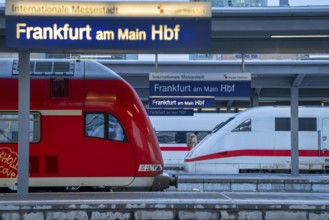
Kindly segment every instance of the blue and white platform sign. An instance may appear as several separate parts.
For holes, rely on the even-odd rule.
[[[154,108],[194,108],[209,107],[213,107],[215,103],[215,98],[213,97],[150,97],[149,100],[149,107]]]
[[[206,51],[211,49],[211,10],[210,3],[200,2],[112,2],[58,1],[34,1],[6,0],[6,37],[6,47],[29,50],[125,50],[161,51],[165,52],[176,51]]]
[[[199,96],[232,97],[249,97],[251,94],[251,73],[199,73],[201,74],[193,73],[186,74],[172,73],[151,73],[150,76],[149,86],[150,90],[149,92],[149,96]]]
[[[194,114],[194,110],[192,109],[169,109],[147,108],[146,110],[148,114],[148,115],[153,116],[193,116]]]
[[[100,18],[83,18],[67,20],[63,18],[44,17],[41,21],[39,17],[6,17],[6,36],[13,36],[6,39],[6,46],[9,48],[32,49],[81,49],[90,50],[94,49],[99,50],[105,49],[122,50],[150,50],[175,51],[184,50],[189,51],[200,50],[205,51],[211,48],[210,29],[211,26],[210,19],[199,19],[181,18],[177,19],[161,18],[154,19],[148,18],[118,18],[114,19]]]

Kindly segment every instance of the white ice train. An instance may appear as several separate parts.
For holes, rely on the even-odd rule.
[[[239,113],[222,124],[215,129],[194,148],[189,152],[184,161],[185,170],[190,173],[215,174],[233,174],[249,172],[290,172],[291,166],[291,154],[290,107],[255,107]],[[299,107],[299,168],[301,173],[328,173],[329,171],[329,108],[323,107]]]
[[[188,138],[192,132],[197,131],[199,132],[198,137],[199,141],[203,139],[216,125],[227,120],[227,119],[231,117],[236,113],[196,113],[192,116],[149,116],[152,124],[156,132],[157,137],[159,142],[165,166],[184,166],[184,159],[190,150],[190,149],[187,145]]]

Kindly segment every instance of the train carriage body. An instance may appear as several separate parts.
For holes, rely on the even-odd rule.
[[[291,166],[291,147],[290,108],[284,107],[257,107],[239,113],[230,119],[218,129],[210,134],[189,153],[185,159],[185,168],[188,172],[195,173],[208,173],[214,174],[218,173],[233,174],[248,172],[290,172]],[[323,107],[299,107],[299,166],[300,172],[311,173],[323,173],[328,172],[329,166],[329,142],[328,138],[329,132],[329,108]]]
[[[29,181],[30,187],[95,186],[107,186],[115,188],[149,190],[160,190],[168,187],[168,181],[167,175],[163,174],[163,160],[155,134],[146,112],[134,89],[118,75],[109,69],[94,61],[64,60],[35,60],[30,63],[31,78],[30,131]],[[13,59],[2,59],[0,63],[0,187],[8,187],[13,186],[17,183],[18,119],[18,61]]]
[[[225,121],[234,115],[234,113],[194,113],[194,116],[150,116],[151,123],[155,130],[160,146],[165,166],[184,166],[184,159],[189,151],[191,150],[187,143],[188,139],[193,132],[198,131],[198,141],[200,141],[217,125]]]

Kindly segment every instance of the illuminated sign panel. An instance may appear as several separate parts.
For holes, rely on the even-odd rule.
[[[213,107],[215,103],[215,98],[213,97],[150,97],[149,100],[149,107],[152,108],[192,108],[209,107]]]
[[[204,96],[227,97],[249,97],[251,94],[251,73],[191,73],[187,74],[173,73],[151,73],[149,79],[149,90],[150,96],[167,96],[165,97],[174,96]]]
[[[210,29],[210,20],[204,19],[193,20],[184,18],[175,19],[161,18],[156,19],[146,18],[117,18],[113,19],[99,18],[82,18],[70,20],[63,18],[59,18],[49,17],[41,19],[38,17],[26,17],[22,18],[16,17],[6,17],[6,36],[13,36],[6,39],[7,48],[38,49],[84,49],[88,50],[97,49],[132,50],[153,50],[155,49],[164,51],[195,50],[206,50],[211,47],[210,40],[211,33]]]
[[[250,97],[251,93],[251,73],[150,73],[149,78],[149,108],[189,108],[212,107],[215,105],[215,97]]]
[[[194,114],[194,110],[192,109],[146,109],[148,115],[153,116],[193,116]]]
[[[144,2],[134,3],[123,2],[119,3],[97,2],[57,2],[49,1],[45,2],[37,1],[33,2],[25,1],[8,1],[6,5],[6,36],[12,36],[6,38],[6,46],[9,48],[26,49],[58,49],[68,50],[72,49],[95,50],[143,50],[148,51],[157,50],[165,52],[176,51],[205,51],[211,49],[211,15],[210,4],[186,2],[180,3],[150,3]]]
[[[6,5],[6,16],[35,16],[76,17],[84,17],[88,16],[93,17],[193,17],[191,18],[198,17],[198,18],[205,17],[211,17],[211,7],[210,2],[101,2],[93,1],[89,2],[75,1],[29,1],[7,0]]]
[[[150,90],[150,96],[204,96],[227,97],[249,97],[251,94],[251,82],[237,82],[227,81],[223,82],[219,81],[213,81],[205,82],[207,81],[197,82],[190,82],[165,81],[161,82],[149,82]]]

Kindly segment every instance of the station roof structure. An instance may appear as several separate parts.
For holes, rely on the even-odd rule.
[[[233,53],[248,54],[285,53],[307,54],[314,53],[329,53],[329,6],[310,6],[306,7],[280,7],[234,8],[229,7],[221,8],[212,8],[212,49],[206,53],[223,54]],[[245,61],[245,71],[252,74],[252,97],[260,102],[266,102],[270,105],[289,105],[290,99],[290,86],[298,86],[300,90],[300,105],[307,105],[329,105],[329,60],[320,61],[316,60],[296,60],[294,61]],[[154,62],[126,60],[122,61],[102,61],[102,63],[117,72],[130,82],[137,91],[143,102],[147,102],[148,96],[148,74],[154,71]],[[241,72],[241,61],[215,61],[159,61],[159,72]],[[216,98],[216,106],[223,107],[248,107],[252,106],[250,98],[229,97],[222,98]],[[5,7],[0,5],[0,52],[18,52],[6,49],[5,44],[5,38],[11,36],[5,36]],[[136,53],[136,51],[95,51],[95,53]],[[82,53],[86,51],[62,51],[44,51],[42,52],[67,53]]]
[[[243,8],[213,8],[212,13],[212,35],[213,51],[217,53],[329,53],[329,30],[328,26],[329,12],[329,6],[314,7],[277,7]]]
[[[272,61],[260,60],[256,61],[248,60],[245,63],[245,72],[251,73],[252,79],[251,78],[252,97],[216,97],[216,108],[229,108],[231,109],[246,108],[259,105],[281,105],[285,106],[290,105],[290,90],[291,86],[298,86],[300,91],[299,94],[299,101],[300,105],[313,106],[329,105],[329,60],[270,60]],[[149,94],[149,72],[155,72],[156,67],[153,61],[104,60],[100,62],[111,69],[116,72],[129,82],[135,89],[144,103],[147,103]],[[214,60],[206,61],[159,61],[157,68],[158,72],[165,73],[224,73],[241,72],[241,61],[223,61]]]

